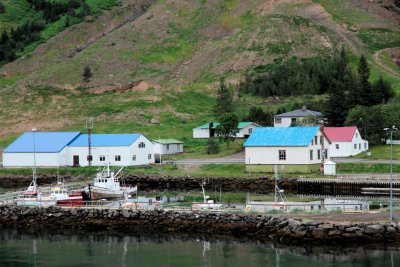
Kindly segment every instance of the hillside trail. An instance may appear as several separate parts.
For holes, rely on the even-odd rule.
[[[105,31],[98,35],[93,37],[87,42],[69,50],[60,58],[59,57],[60,62],[66,58],[72,58],[89,47],[90,46],[94,44],[102,38],[131,23],[146,13],[146,11],[158,0],[148,0],[143,2],[139,1],[139,3],[135,3],[134,6],[133,14],[128,17],[121,23],[107,29]]]
[[[400,74],[389,67],[382,62],[381,57],[382,53],[385,51],[387,51],[387,49],[383,49],[378,51],[377,51],[373,54],[373,58],[376,63],[377,64],[382,68],[388,73],[395,77],[396,78],[400,79]]]

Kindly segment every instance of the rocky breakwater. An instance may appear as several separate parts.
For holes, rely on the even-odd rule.
[[[305,223],[295,219],[265,215],[232,214],[226,213],[184,212],[168,211],[164,210],[146,211],[117,209],[67,208],[52,207],[46,208],[34,208],[11,206],[0,206],[0,227],[33,227],[49,229],[82,229],[91,231],[96,230],[116,230],[124,232],[161,233],[184,233],[222,235],[230,235],[243,238],[256,239],[262,241],[273,240],[286,244],[319,244],[368,243],[375,242],[384,243],[400,241],[400,223],[371,224],[367,223],[360,224],[309,222]]]

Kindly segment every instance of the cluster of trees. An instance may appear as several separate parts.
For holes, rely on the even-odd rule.
[[[334,126],[340,126],[344,125],[348,114],[351,109],[359,105],[367,107],[385,103],[392,97],[395,95],[390,85],[381,77],[374,83],[369,82],[370,72],[366,58],[363,56],[360,57],[358,67],[356,73],[351,69],[348,64],[347,56],[344,49],[337,60],[339,65],[341,65],[341,71],[336,76],[332,83],[332,85],[328,90],[329,97],[325,105],[323,112],[324,116],[328,119],[328,124]]]
[[[16,53],[23,50],[25,46],[30,44],[40,39],[40,31],[44,28],[44,24],[40,22],[29,22],[31,23],[26,23],[15,29],[13,29],[9,32],[5,31],[1,34],[0,41],[0,62],[8,62],[13,61],[16,57]]]
[[[272,112],[268,111],[264,111],[261,107],[251,106],[247,115],[244,116],[243,121],[247,121],[254,122],[262,126],[273,126],[273,118],[274,114]]]
[[[73,17],[83,17],[90,14],[90,8],[86,2],[82,0],[71,0],[64,2],[51,1],[45,0],[27,0],[32,6],[35,10],[43,12],[43,19],[47,22],[53,22],[59,19],[61,15],[67,14]],[[82,8],[80,12],[76,12],[76,9],[80,8],[81,6]]]
[[[299,62],[295,60],[291,60],[281,65],[274,68],[266,73],[256,74],[247,74],[245,80],[239,84],[239,91],[263,97],[276,96],[307,95],[324,94],[331,86],[332,80],[340,71],[340,66],[336,60],[332,59],[310,59]]]
[[[394,4],[398,7],[400,8],[400,0],[394,0]]]
[[[43,30],[47,23],[53,22],[57,20],[63,15],[67,15],[65,26],[69,26],[70,22],[69,17],[74,17],[77,21],[90,14],[90,8],[84,0],[70,0],[63,3],[58,1],[38,0],[27,0],[32,6],[32,8],[42,13],[42,19],[36,19],[35,21],[27,22],[16,28],[1,33],[0,38],[0,66],[4,63],[10,62],[16,59],[18,52],[23,51],[25,47],[41,39],[40,32]],[[0,2],[0,13],[5,11],[4,5]]]

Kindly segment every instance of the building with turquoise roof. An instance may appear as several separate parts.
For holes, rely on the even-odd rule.
[[[307,173],[319,171],[324,161],[329,160],[329,146],[330,142],[323,132],[321,131],[320,127],[284,127],[280,128],[274,127],[262,127],[256,128],[244,144],[245,150],[246,170],[252,172],[273,172],[277,171],[281,173]]]

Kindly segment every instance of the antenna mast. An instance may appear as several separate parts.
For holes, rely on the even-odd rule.
[[[89,130],[88,131],[88,157],[87,155],[88,166],[91,166],[92,161],[91,146],[91,132],[93,128],[93,120],[92,118],[85,120],[85,129]]]

